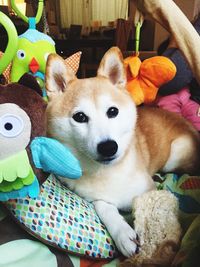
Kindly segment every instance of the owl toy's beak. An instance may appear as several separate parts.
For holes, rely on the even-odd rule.
[[[40,66],[39,65],[38,61],[33,57],[29,65],[29,69],[34,73],[36,73],[39,69]]]

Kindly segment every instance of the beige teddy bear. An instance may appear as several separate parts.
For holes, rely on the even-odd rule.
[[[141,267],[146,266],[150,267],[157,266],[164,266],[169,267],[171,264],[179,247],[181,236],[181,227],[178,218],[178,213],[179,209],[178,205],[178,201],[174,195],[168,191],[162,190],[159,191],[153,190],[142,195],[134,199],[133,205],[134,221],[134,227],[139,237],[140,243],[140,248],[139,253],[122,263],[121,266]]]

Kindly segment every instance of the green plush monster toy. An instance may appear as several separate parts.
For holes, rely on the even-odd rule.
[[[29,24],[29,28],[26,32],[19,36],[17,41],[13,38],[17,35],[9,34],[10,39],[12,37],[15,41],[9,40],[7,50],[4,55],[7,59],[4,65],[3,64],[0,70],[1,74],[5,68],[12,60],[11,77],[11,82],[16,82],[26,73],[30,74],[36,78],[43,92],[43,96],[46,100],[46,92],[44,86],[44,78],[46,63],[47,58],[50,53],[55,53],[55,43],[51,37],[43,33],[36,30],[36,24],[40,21],[44,5],[44,0],[39,0],[38,10],[36,16],[37,17],[31,17],[29,18],[22,14],[16,5],[14,0],[11,0],[11,6],[18,16],[24,20],[25,22]],[[14,26],[12,23],[3,23],[6,16],[2,13],[0,16],[1,19],[0,22],[8,33],[12,33]],[[11,47],[8,46],[11,44]]]

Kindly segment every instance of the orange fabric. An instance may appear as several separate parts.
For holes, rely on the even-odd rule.
[[[125,67],[127,71],[127,75],[129,75],[128,78],[130,77],[130,80],[132,76],[132,78],[136,78],[138,76],[141,64],[141,59],[140,61],[139,57],[135,56],[130,56],[124,59],[124,61]]]
[[[165,57],[161,56],[157,56],[147,59],[142,62],[140,60],[137,56],[132,56],[125,59],[124,62],[126,70],[127,76],[127,89],[130,93],[137,106],[143,103],[148,104],[154,101],[156,97],[159,87],[169,81],[175,76],[176,72],[176,68],[172,61]]]

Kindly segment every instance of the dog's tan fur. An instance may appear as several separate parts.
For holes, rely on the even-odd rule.
[[[78,180],[65,179],[69,187],[81,196],[94,203],[97,213],[105,224],[119,249],[126,256],[131,256],[135,251],[136,245],[133,241],[136,237],[134,230],[127,224],[119,214],[117,209],[130,209],[134,197],[152,189],[154,185],[151,177],[156,171],[179,171],[191,173],[195,172],[199,163],[199,150],[200,144],[199,135],[190,124],[178,115],[155,108],[136,108],[131,98],[125,89],[126,79],[121,53],[118,48],[111,48],[105,55],[100,64],[97,77],[84,79],[77,79],[71,71],[63,64],[63,60],[56,55],[50,55],[47,62],[46,83],[49,99],[49,103],[47,111],[49,135],[53,136],[71,148],[80,161],[83,169],[83,176]],[[98,161],[98,152],[95,146],[105,139],[116,139],[119,146],[115,159],[107,164]],[[103,111],[108,102],[108,107],[114,103],[119,109],[119,115],[111,119],[106,118],[107,110]],[[72,114],[83,110],[89,117],[89,122],[84,124],[75,122]]]
[[[168,159],[170,154],[171,146],[174,140],[181,137],[185,139],[185,148],[182,152],[182,157],[180,163],[173,171],[185,173],[194,173],[198,172],[199,164],[199,135],[192,125],[183,118],[178,115],[161,109],[154,108],[148,107],[150,108],[144,107],[146,108],[138,108],[138,122],[136,130],[138,138],[137,139],[140,146],[140,150],[144,158],[145,165],[146,165],[151,175],[152,175],[159,170],[162,170],[166,163]]]

